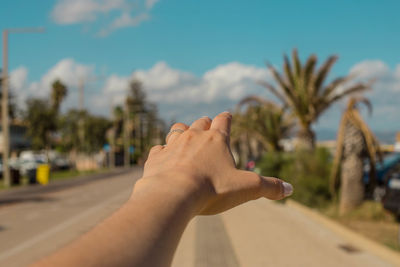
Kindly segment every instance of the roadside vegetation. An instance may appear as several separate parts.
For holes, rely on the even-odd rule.
[[[93,174],[105,173],[106,172],[110,170],[107,168],[102,168],[100,169],[95,169],[89,170],[79,171],[75,169],[68,170],[56,171],[51,172],[50,177],[50,181],[61,180],[67,179],[76,178]]]
[[[297,201],[324,214],[350,228],[395,250],[399,250],[398,236],[399,226],[394,215],[383,209],[382,203],[369,200],[365,201],[367,196],[371,196],[377,182],[376,164],[382,159],[378,141],[362,117],[359,104],[365,104],[371,113],[372,107],[369,101],[360,94],[372,87],[372,81],[361,81],[352,76],[340,77],[328,77],[330,70],[337,60],[337,56],[331,56],[318,67],[316,55],[309,56],[304,63],[300,60],[297,51],[293,50],[291,60],[285,54],[281,73],[273,65],[267,64],[275,83],[260,82],[272,95],[272,99],[264,99],[255,95],[249,95],[239,102],[234,114],[231,142],[239,167],[251,169],[254,164],[247,164],[255,161],[255,170],[263,175],[279,177],[293,184],[295,189],[292,198]],[[341,100],[347,101],[347,107],[344,111],[339,125],[335,152],[317,146],[313,126],[322,114]],[[368,182],[364,178],[364,165],[367,161],[369,165]]]
[[[327,216],[335,220],[349,228],[369,238],[400,252],[400,245],[398,241],[399,227],[399,223],[396,221],[395,216],[383,208],[381,203],[373,201],[364,201],[359,207],[345,215],[340,215],[339,210],[339,205],[335,204],[331,204],[320,211]]]
[[[126,96],[119,105],[112,107],[112,113],[110,118],[92,114],[81,105],[62,112],[61,107],[70,90],[61,80],[55,80],[51,85],[51,90],[48,96],[40,97],[31,97],[26,100],[26,106],[24,110],[20,110],[11,100],[10,117],[11,125],[17,125],[24,133],[19,138],[25,140],[23,144],[14,145],[11,149],[10,167],[14,173],[10,181],[3,179],[2,187],[16,186],[24,184],[28,172],[32,176],[40,164],[48,164],[51,169],[51,179],[72,178],[78,175],[101,171],[106,168],[127,167],[133,164],[143,164],[149,150],[154,144],[161,144],[166,131],[166,125],[158,114],[157,106],[148,100],[144,89],[140,81],[132,80],[126,89]],[[17,170],[22,175],[14,175]],[[32,178],[28,179],[32,183]]]

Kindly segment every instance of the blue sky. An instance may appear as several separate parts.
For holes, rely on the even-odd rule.
[[[47,31],[42,34],[14,34],[10,36],[10,72],[14,71],[15,90],[22,99],[32,95],[45,95],[48,89],[45,83],[57,76],[69,83],[71,93],[63,108],[73,107],[76,102],[74,74],[87,76],[102,75],[102,80],[87,86],[87,107],[97,113],[107,113],[111,104],[120,102],[128,80],[132,77],[141,77],[151,99],[159,104],[164,116],[188,121],[198,115],[213,115],[217,112],[231,107],[239,98],[247,93],[263,94],[264,90],[251,83],[252,79],[268,79],[268,73],[263,72],[265,60],[281,67],[283,53],[297,47],[302,58],[316,52],[321,60],[333,53],[340,56],[331,76],[348,74],[354,68],[359,69],[365,79],[377,72],[380,80],[370,95],[378,111],[369,121],[374,128],[393,130],[400,129],[400,121],[391,113],[399,111],[396,107],[396,100],[400,101],[400,22],[399,18],[400,1],[311,1],[250,1],[136,0],[42,0],[38,1],[18,0],[3,0],[0,12],[0,29],[42,25]],[[336,128],[340,110],[344,105],[339,105],[321,119],[319,128]],[[374,101],[381,94],[393,96],[388,98]],[[180,96],[163,102],[172,93]],[[200,90],[204,90],[204,99],[200,101]],[[112,102],[107,104],[101,97]]]

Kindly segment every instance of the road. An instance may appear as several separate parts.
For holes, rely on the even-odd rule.
[[[392,266],[376,256],[353,246],[350,241],[344,239],[291,207],[263,199],[246,204],[216,216],[198,217],[190,222],[181,240],[173,262],[173,267],[208,267],[212,266],[225,267],[249,266],[254,267],[272,266],[276,267],[285,266],[364,266]],[[39,196],[28,198],[13,204],[0,205],[0,266],[24,266],[65,245],[114,212],[127,198],[135,181],[140,177],[141,169],[135,169],[128,173],[115,174],[108,178],[96,180],[52,192],[38,192]]]

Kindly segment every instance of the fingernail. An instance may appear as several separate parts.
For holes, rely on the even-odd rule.
[[[284,182],[281,184],[283,185],[284,193],[284,197],[290,196],[293,192],[293,187],[290,183]]]
[[[230,116],[232,116],[230,112],[229,111],[225,111],[221,113],[225,113],[229,115]]]

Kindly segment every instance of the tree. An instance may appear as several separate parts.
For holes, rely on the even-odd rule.
[[[58,114],[61,103],[65,98],[67,95],[67,87],[59,80],[55,80],[52,85],[51,98],[51,105],[54,112]]]
[[[33,98],[27,100],[27,109],[25,113],[24,118],[29,127],[27,133],[32,139],[32,144],[34,149],[49,149],[53,145],[54,137],[59,127],[59,108],[62,102],[65,98],[67,94],[67,88],[57,79],[52,85],[51,95],[49,100],[45,99]]]
[[[161,119],[159,119],[158,114],[157,106],[147,100],[146,94],[140,81],[136,80],[132,80],[129,85],[128,92],[125,102],[124,109],[124,125],[123,133],[125,161],[126,166],[130,160],[129,148],[132,143],[135,147],[135,156],[137,159],[146,155],[147,150],[155,143],[159,141],[159,137],[163,130],[163,123]]]
[[[142,153],[144,149],[143,136],[143,115],[147,113],[148,109],[147,108],[147,102],[146,95],[143,89],[141,82],[137,80],[134,80],[130,83],[129,88],[128,95],[126,99],[126,104],[128,116],[128,120],[132,122],[133,128],[132,126],[133,131],[134,143],[136,150],[140,153]]]
[[[115,153],[118,149],[118,147],[123,145],[121,141],[121,135],[123,132],[124,112],[122,107],[120,106],[116,106],[113,110],[113,114],[112,127],[107,130],[106,137],[110,145],[110,156],[109,160],[110,164],[110,167],[115,167]]]
[[[106,142],[106,132],[111,126],[111,122],[107,119],[100,116],[96,116],[92,115],[86,111],[71,109],[66,114],[61,117],[60,124],[60,129],[59,129],[62,141],[61,144],[62,149],[66,151],[75,150],[80,152],[91,153],[101,150]],[[85,131],[90,138],[85,138],[83,143],[81,142],[79,134],[79,123],[80,119],[83,123],[83,126]]]
[[[363,182],[363,160],[368,158],[370,165],[369,182],[373,187],[376,177],[375,168],[375,164],[377,160],[377,154],[380,158],[379,144],[376,138],[362,118],[358,110],[358,104],[362,103],[366,104],[371,113],[372,109],[370,102],[366,99],[361,97],[357,98],[353,97],[348,102],[347,107],[342,116],[338,132],[337,139],[336,151],[331,178],[331,191],[333,196],[335,194],[340,182],[340,189],[339,210],[342,215],[354,209],[361,204],[364,198],[365,186]]]
[[[284,105],[288,107],[298,120],[298,132],[299,146],[306,149],[313,149],[315,145],[315,134],[312,128],[312,124],[317,121],[320,115],[334,103],[347,96],[353,93],[361,92],[369,88],[369,84],[359,82],[344,88],[347,83],[353,79],[353,76],[339,77],[326,84],[327,77],[332,67],[339,57],[331,56],[320,66],[318,70],[314,70],[317,64],[317,55],[311,55],[304,64],[301,63],[296,49],[294,49],[292,55],[292,61],[291,63],[287,55],[284,55],[283,73],[279,73],[272,65],[267,64],[277,85],[277,87],[268,82],[261,82],[261,84],[277,97]]]
[[[240,101],[238,105],[236,115],[233,124],[233,134],[234,138],[241,133],[247,133],[250,137],[254,138],[259,142],[260,142],[265,150],[274,151],[282,151],[280,140],[288,136],[293,126],[293,121],[286,112],[285,108],[279,106],[272,102],[256,96],[248,96]],[[242,114],[240,111],[243,106],[248,106]]]
[[[51,108],[50,108],[46,99],[30,98],[32,99],[28,99],[26,103],[27,107],[24,118],[28,126],[27,133],[31,139],[33,148],[36,149],[48,149],[51,145],[51,133],[56,130],[56,123],[55,114]]]

